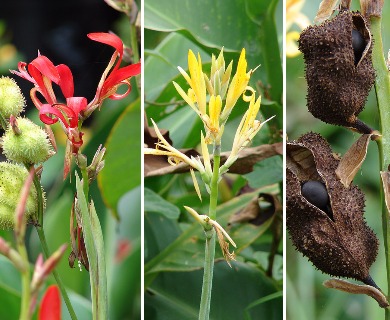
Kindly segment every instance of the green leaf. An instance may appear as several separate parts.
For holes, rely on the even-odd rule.
[[[80,180],[76,172],[76,185],[78,204],[81,215],[81,221],[85,245],[89,262],[89,267],[91,290],[92,301],[93,319],[107,319],[107,313],[108,309],[107,305],[108,301],[107,296],[107,282],[106,278],[104,248],[103,237],[99,220],[96,213],[95,208],[92,201],[88,211],[88,207]]]
[[[240,262],[232,262],[232,269],[225,263],[216,263],[214,271],[213,289],[211,301],[211,310],[210,319],[244,319],[245,309],[248,308],[252,319],[265,319],[270,320],[282,319],[283,315],[283,302],[281,298],[269,300],[261,304],[254,306],[252,302],[279,291],[271,280],[263,273],[253,266]],[[202,269],[194,272],[186,273],[174,272],[176,273],[161,273],[147,290],[145,294],[145,319],[155,320],[176,319],[196,319],[198,315],[200,297],[202,280]]]
[[[147,249],[149,253],[155,253],[155,256],[147,255],[151,258],[145,265],[145,283],[147,283],[152,273],[164,271],[190,271],[198,269],[203,266],[204,254],[204,235],[201,227],[198,222],[195,222],[180,233],[180,226],[178,222],[174,223],[166,218],[158,217],[154,214],[147,213],[145,220],[145,230]],[[237,245],[236,253],[239,253],[248,246],[267,230],[271,224],[273,218],[270,218],[260,226],[256,226],[246,223],[231,227],[227,231]],[[255,194],[251,193],[233,199],[221,205],[217,209],[217,221],[224,227],[226,227],[230,216],[244,207]],[[216,254],[216,259],[223,259],[221,251],[217,245]]]
[[[1,255],[0,256],[0,302],[0,319],[18,319],[20,311],[21,295],[20,291],[21,289],[21,277],[19,272],[7,258]]]
[[[208,47],[224,47],[228,50],[237,50],[237,48],[242,48],[246,43],[249,47],[252,45],[256,46],[256,42],[257,26],[253,24],[251,20],[247,19],[236,19],[239,17],[247,16],[246,12],[245,1],[241,0],[227,2],[223,0],[216,0],[212,2],[205,0],[194,1],[186,0],[176,0],[165,2],[154,0],[150,0],[145,3],[145,28],[167,32],[186,30],[191,37],[201,44]],[[245,33],[245,38],[241,37]]]
[[[282,158],[278,156],[273,156],[275,157],[268,158],[262,161],[255,164],[253,172],[252,172],[243,176],[248,180],[250,186],[253,188],[258,188],[277,183],[282,181],[283,177],[283,167]]]
[[[109,311],[110,319],[139,319],[141,307],[140,303],[141,281],[141,188],[139,187],[130,191],[123,196],[118,203],[118,210],[121,220],[119,224],[113,219],[109,219],[107,222],[110,226],[105,228],[106,234],[106,239],[111,237],[111,243],[106,242],[111,250],[107,250],[108,257],[107,261],[113,261],[108,272]],[[127,257],[119,262],[117,257],[118,245],[121,241],[128,241],[130,247],[130,251]]]
[[[145,187],[144,192],[144,211],[147,212],[151,212],[158,213],[164,216],[169,219],[176,219],[178,218],[180,214],[180,209],[168,202],[153,191]]]
[[[118,201],[125,193],[139,185],[141,180],[141,158],[140,154],[141,146],[140,102],[139,98],[128,107],[118,119],[113,128],[107,141],[106,146],[105,167],[99,175],[98,180],[102,195],[106,205],[112,209],[117,218],[116,210]]]

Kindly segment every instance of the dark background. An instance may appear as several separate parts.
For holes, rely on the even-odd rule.
[[[41,54],[47,56],[55,65],[64,63],[69,66],[73,73],[75,84],[75,96],[84,96],[89,100],[93,98],[100,77],[113,51],[108,46],[89,40],[86,35],[91,32],[107,32],[111,30],[113,24],[120,14],[101,0],[75,0],[59,1],[37,0],[21,0],[17,1],[0,1],[0,19],[6,21],[6,29],[5,36],[9,42],[13,43],[22,57],[22,61],[30,62],[38,56],[38,49]],[[24,94],[29,98],[30,82],[17,80]]]

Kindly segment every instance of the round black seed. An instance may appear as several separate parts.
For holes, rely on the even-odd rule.
[[[323,210],[326,209],[327,206],[329,202],[329,197],[326,188],[324,184],[318,181],[307,181],[302,185],[301,192],[308,202]]]
[[[352,31],[352,46],[354,51],[355,61],[355,65],[359,61],[366,46],[366,44],[362,34],[358,31],[354,29]]]

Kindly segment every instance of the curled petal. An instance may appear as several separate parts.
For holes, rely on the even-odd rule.
[[[23,62],[19,62],[18,65],[18,70],[20,71],[10,70],[11,73],[21,77],[35,84],[36,84],[35,80],[31,77],[27,70],[27,63]]]
[[[40,55],[29,64],[28,69],[31,75],[31,71],[30,69],[32,66],[36,68],[42,75],[44,75],[57,84],[59,83],[60,79],[60,77],[55,66],[54,65],[46,56]]]
[[[56,66],[57,71],[59,75],[59,81],[58,85],[59,85],[64,96],[66,98],[72,97],[74,93],[74,87],[73,76],[71,71],[69,67],[63,64]]]
[[[119,69],[111,72],[111,73],[104,82],[100,95],[102,97],[106,97],[107,93],[109,93],[112,88],[121,83],[125,83],[123,81],[128,79],[133,76],[139,74],[141,70],[141,65],[140,63],[136,63]],[[129,91],[125,94],[127,95],[130,91]],[[110,95],[110,99],[111,97],[113,95]]]
[[[122,84],[127,86],[127,89],[125,93],[119,94],[115,92],[115,93],[109,96],[110,99],[115,100],[119,100],[125,97],[131,92],[131,88],[132,88],[130,83],[128,82],[130,81],[122,80],[116,87],[116,92],[119,87]]]
[[[110,33],[90,33],[87,35],[91,40],[95,41],[109,45],[115,48],[115,49],[119,54],[121,58],[123,54],[123,45],[122,41],[119,37],[114,34]]]
[[[65,127],[69,127],[68,123],[64,116],[58,109],[54,107],[56,105],[44,104],[40,108],[39,112],[39,116],[41,121],[46,124],[51,125],[55,123],[60,119],[61,121],[65,126]]]

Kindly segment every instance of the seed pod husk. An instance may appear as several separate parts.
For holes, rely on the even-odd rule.
[[[351,184],[347,189],[339,180],[335,172],[338,166],[339,160],[335,158],[329,145],[319,134],[309,133],[296,140],[287,144],[287,191],[287,218],[286,222],[292,241],[296,248],[314,264],[321,271],[333,276],[353,278],[367,284],[376,286],[369,275],[369,269],[376,258],[378,250],[378,241],[374,233],[367,225],[363,217],[364,209],[364,196],[360,189]],[[319,181],[325,185],[329,196],[329,207],[325,209],[320,209],[305,199],[301,192],[302,184],[309,180]]]
[[[310,26],[302,32],[299,41],[299,50],[303,53],[305,62],[305,75],[308,87],[307,104],[309,111],[317,118],[327,123],[353,128],[362,133],[371,133],[372,129],[358,119],[357,115],[363,110],[369,92],[375,80],[375,73],[372,63],[372,38],[368,26],[368,21],[358,12],[343,10],[335,17],[319,25]],[[365,48],[353,48],[353,30],[363,37]]]

